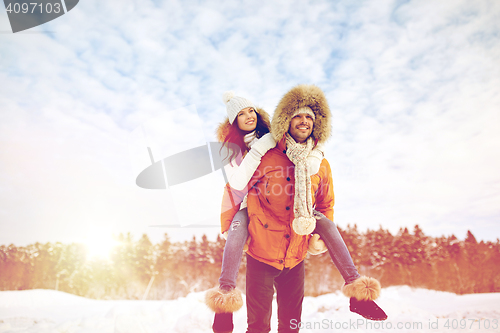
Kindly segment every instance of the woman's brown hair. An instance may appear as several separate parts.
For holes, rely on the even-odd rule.
[[[238,127],[236,118],[232,125],[230,125],[226,136],[225,136],[221,150],[222,151],[223,147],[227,147],[227,156],[223,159],[228,159],[231,163],[234,159],[238,165],[241,161],[240,160],[236,160],[239,155],[239,151],[229,148],[230,144],[236,144],[239,148],[241,152],[241,157],[248,149],[243,139],[245,135],[249,133],[242,130]],[[265,121],[261,115],[256,111],[257,120],[257,124],[255,130],[257,138],[261,138],[265,134],[269,133],[269,123]],[[231,145],[233,149],[235,145]]]

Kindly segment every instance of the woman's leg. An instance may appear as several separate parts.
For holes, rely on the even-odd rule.
[[[208,290],[205,296],[207,306],[215,312],[214,321],[212,326],[213,332],[232,332],[234,327],[233,322],[233,312],[239,310],[243,304],[241,293],[236,287],[236,281],[245,243],[248,235],[248,220],[247,209],[245,208],[237,212],[234,217],[229,229],[226,242],[224,249],[221,273],[219,280],[219,286]]]
[[[229,290],[236,288],[236,281],[243,253],[243,249],[248,236],[248,221],[247,208],[243,208],[236,213],[230,226],[224,250],[222,264],[221,275],[219,279],[219,282],[221,289]]]
[[[346,284],[342,287],[343,294],[350,298],[350,311],[357,313],[367,319],[374,320],[383,320],[387,319],[387,315],[374,301],[380,293],[381,286],[377,280],[365,276],[361,277],[358,272],[353,262],[349,252],[335,224],[320,212],[314,211],[315,216],[320,217],[316,222],[316,228],[314,233],[318,233],[325,244],[334,263],[344,279]]]
[[[316,228],[314,232],[320,235],[320,237],[324,242],[335,265],[344,279],[346,284],[348,284],[359,278],[360,276],[352,260],[350,253],[335,224],[320,212],[314,211],[315,216],[320,217],[316,222]]]

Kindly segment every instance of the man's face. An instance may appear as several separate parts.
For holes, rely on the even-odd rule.
[[[294,138],[297,143],[301,143],[305,142],[312,132],[314,123],[313,118],[309,114],[305,113],[300,113],[292,118],[290,123],[289,134]]]

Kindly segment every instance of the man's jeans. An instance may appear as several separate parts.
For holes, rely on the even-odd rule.
[[[271,331],[270,323],[272,311],[272,303],[275,286],[277,293],[278,317],[278,333],[299,332],[298,324],[301,320],[302,304],[304,296],[304,281],[305,273],[303,261],[291,269],[287,268],[280,270],[259,261],[247,255],[246,288],[246,294],[247,316],[248,328],[247,333],[266,333]]]
[[[229,229],[223,255],[222,270],[219,280],[220,285],[232,288],[236,288],[236,281],[245,243],[248,235],[248,220],[247,209],[245,208],[236,213]],[[316,228],[314,232],[319,234],[321,239],[324,241],[332,260],[344,279],[346,283],[351,283],[360,276],[353,262],[349,252],[335,224],[321,213],[314,211],[315,215],[321,217],[316,223]]]

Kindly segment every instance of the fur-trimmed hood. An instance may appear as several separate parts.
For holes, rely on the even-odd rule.
[[[219,125],[216,130],[216,137],[219,142],[223,142],[227,135],[229,131],[229,129],[232,125],[229,122],[229,120],[227,116],[226,116],[223,121]],[[262,119],[264,124],[270,129],[270,119],[269,115],[264,109],[257,107],[256,106],[256,110],[259,115]]]
[[[303,84],[294,87],[283,96],[274,113],[271,123],[271,132],[276,141],[280,141],[289,129],[291,117],[296,110],[302,107],[308,107],[315,113],[315,119],[312,133],[312,137],[320,143],[325,143],[331,135],[331,113],[325,96],[323,92],[318,86]]]

